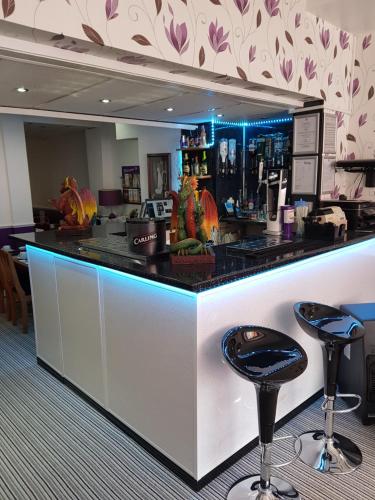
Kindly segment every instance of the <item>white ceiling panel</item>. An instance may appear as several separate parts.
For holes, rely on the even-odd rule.
[[[91,73],[33,64],[10,60],[0,59],[0,104],[8,106],[35,107],[42,103],[63,95],[69,95],[79,89],[88,88],[99,83],[106,81],[108,78]],[[23,94],[17,93],[15,88],[23,86],[31,90]]]
[[[284,111],[286,109],[276,106],[264,105],[251,102],[246,102],[241,98],[220,95],[205,92],[197,94],[191,93],[181,95],[162,101],[153,102],[146,105],[132,107],[118,113],[114,113],[114,116],[133,118],[139,118],[147,120],[171,121],[191,123],[200,123],[204,121],[208,121],[215,117],[218,113],[223,114],[225,120],[243,120],[268,116]],[[167,107],[175,108],[173,112],[166,112]],[[214,108],[214,112],[210,110]]]
[[[126,108],[145,104],[156,101],[162,101],[182,93],[181,89],[177,89],[172,87],[141,83],[137,81],[125,80],[111,79],[88,88],[85,88],[74,92],[69,95],[50,101],[48,109],[52,109],[60,111],[64,111],[70,108],[74,104],[75,111],[79,113],[86,113],[112,115],[117,111]],[[110,98],[111,102],[105,105],[99,101],[103,98]],[[122,116],[120,112],[119,116]]]
[[[221,112],[226,120],[244,120],[264,118],[285,111],[287,106],[259,103],[240,97],[177,85],[131,77],[115,78],[85,71],[48,66],[10,59],[0,59],[0,106],[104,116],[167,122],[193,124],[209,120]],[[21,95],[15,89],[19,86],[26,86],[30,91]],[[99,101],[103,98],[108,98],[112,101],[106,105]],[[166,112],[167,107],[175,108],[173,112]],[[209,110],[215,107],[215,111]]]

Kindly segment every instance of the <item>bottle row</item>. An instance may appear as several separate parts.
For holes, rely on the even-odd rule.
[[[194,134],[192,131],[189,135],[181,134],[180,145],[181,149],[192,148],[198,147],[203,148],[207,147],[207,142],[206,133],[204,125],[202,125],[201,128],[196,130]]]
[[[198,177],[207,176],[208,174],[208,169],[206,151],[203,151],[201,160],[199,160],[199,156],[197,155],[193,158],[189,158],[188,153],[185,153],[183,161],[183,174],[188,176],[190,175],[194,175]]]
[[[267,168],[277,168],[275,169],[283,168],[288,165],[291,155],[291,142],[288,135],[281,133],[276,133],[274,134],[262,135],[249,139],[249,143],[248,148],[251,168],[257,168],[256,163],[263,162],[266,169]]]

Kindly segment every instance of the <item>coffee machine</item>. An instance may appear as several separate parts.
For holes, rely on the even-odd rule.
[[[281,206],[285,205],[287,186],[287,169],[268,169],[266,183],[267,190],[266,194],[267,212],[267,227],[264,233],[271,235],[281,235],[282,231]]]

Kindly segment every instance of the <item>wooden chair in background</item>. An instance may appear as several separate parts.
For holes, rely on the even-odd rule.
[[[22,332],[27,333],[28,325],[28,304],[31,303],[31,295],[28,289],[25,291],[20,282],[12,256],[7,252],[0,250],[0,273],[2,286],[4,287],[5,293],[5,308],[8,320],[11,321],[15,326],[17,323],[17,304],[20,303]]]

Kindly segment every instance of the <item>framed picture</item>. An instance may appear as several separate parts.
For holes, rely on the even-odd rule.
[[[148,173],[148,177],[149,199],[165,199],[165,194],[170,188],[171,155],[170,153],[164,153],[162,154],[147,154]]]
[[[293,158],[292,171],[292,194],[301,194],[316,195],[317,189],[318,158],[319,157],[313,156],[308,157],[303,157]]]
[[[318,154],[319,144],[319,121],[320,117],[319,113],[311,113],[313,114],[297,115],[294,118],[293,152],[294,155],[299,155]]]
[[[140,166],[122,166],[122,184],[124,201],[125,203],[140,204],[141,202],[140,176]]]

